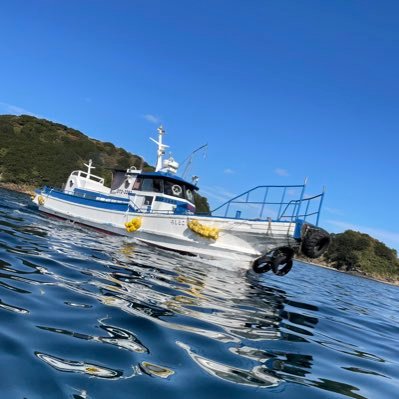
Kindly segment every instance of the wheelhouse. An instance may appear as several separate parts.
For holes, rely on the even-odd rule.
[[[104,186],[104,179],[91,173],[94,168],[91,160],[84,166],[88,168],[87,172],[81,171],[75,171],[71,173],[64,188],[64,193],[103,202],[127,204],[128,209],[138,212],[152,213],[156,212],[172,214],[195,214],[195,192],[198,188],[194,179],[191,183],[176,175],[179,165],[171,156],[163,161],[166,145],[161,142],[164,131],[160,126],[158,141],[151,139],[158,145],[156,172],[144,172],[133,166],[126,170],[114,169],[111,187]]]
[[[113,181],[111,188],[111,192],[117,194],[130,194],[137,192],[153,193],[157,195],[163,195],[190,202],[192,204],[194,204],[194,193],[198,188],[198,187],[175,175],[169,173],[155,172],[141,172],[139,171],[129,172],[118,170],[114,172]]]

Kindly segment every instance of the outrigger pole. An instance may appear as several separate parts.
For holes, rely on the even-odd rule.
[[[183,173],[182,176],[184,178],[190,167],[192,163],[194,155],[201,150],[205,148],[207,148],[208,144],[204,144],[195,150],[183,161],[182,166],[186,161],[187,163],[187,165],[186,165]]]

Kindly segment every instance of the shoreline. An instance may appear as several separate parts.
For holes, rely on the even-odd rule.
[[[31,185],[25,184],[20,184],[12,183],[0,182],[0,188],[1,188],[12,191],[29,195],[34,195],[35,188],[36,187]]]
[[[312,260],[306,260],[305,258],[299,257],[297,257],[293,258],[297,261],[304,263],[309,264],[313,266],[324,268],[330,270],[348,275],[364,278],[370,280],[375,281],[393,286],[399,287],[399,278],[395,281],[390,281],[370,276],[367,275],[362,273],[356,272],[349,272],[341,270],[338,269],[325,263],[326,262],[320,263],[316,263],[314,259]]]

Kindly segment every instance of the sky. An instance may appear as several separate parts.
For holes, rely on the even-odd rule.
[[[206,158],[201,154],[194,159],[192,173],[200,176],[199,186],[213,208],[229,198],[254,186],[266,184],[301,184],[308,177],[307,194],[316,194],[327,187],[320,225],[332,233],[352,229],[368,234],[399,250],[399,178],[399,73],[399,1],[339,0],[330,1],[302,0],[166,0],[14,0],[0,3],[0,114],[29,114],[65,124],[99,140],[108,141],[142,156],[154,166],[156,159],[155,145],[148,140],[156,135],[156,129],[161,122],[167,132],[165,139],[177,161],[183,161],[195,148],[208,143]]]

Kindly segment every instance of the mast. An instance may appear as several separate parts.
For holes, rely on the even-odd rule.
[[[157,155],[156,172],[161,170],[163,166],[163,158],[162,158],[165,153],[165,149],[169,146],[162,143],[162,138],[165,133],[165,131],[161,125],[157,130],[158,130],[158,141],[150,137],[150,141],[151,139],[158,147],[157,151]]]
[[[91,175],[91,169],[96,169],[94,168],[96,167],[92,166],[92,159],[90,159],[89,162],[89,164],[84,164],[84,167],[85,165],[88,169],[87,175],[87,179],[90,179]]]

